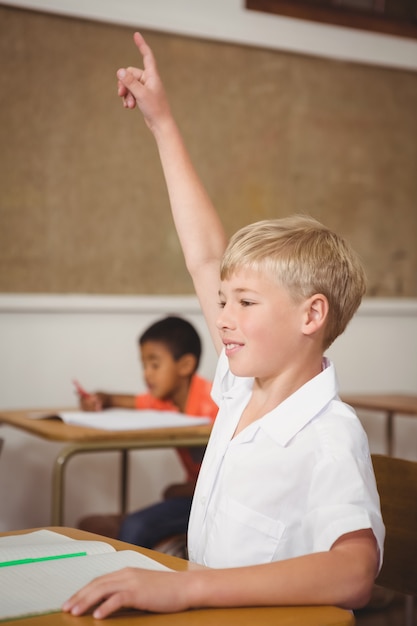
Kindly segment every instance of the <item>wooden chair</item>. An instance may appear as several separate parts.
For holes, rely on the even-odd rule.
[[[381,455],[372,455],[372,459],[381,503],[382,514],[386,529],[383,566],[376,581],[377,585],[406,595],[406,616],[405,623],[409,626],[413,624],[414,598],[417,594],[417,462]]]

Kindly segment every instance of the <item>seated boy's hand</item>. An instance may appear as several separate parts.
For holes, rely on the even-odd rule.
[[[80,590],[64,603],[62,610],[76,616],[82,615],[94,607],[93,618],[102,619],[122,608],[131,608],[155,612],[178,612],[188,608],[184,593],[187,586],[183,584],[183,573],[173,572],[158,572],[135,568],[126,568],[97,578]]]
[[[83,410],[92,412],[96,411],[100,411],[110,406],[109,394],[106,394],[101,392],[97,392],[80,397],[80,405]]]

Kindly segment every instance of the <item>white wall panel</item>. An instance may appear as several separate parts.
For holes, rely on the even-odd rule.
[[[138,335],[151,322],[169,313],[182,314],[195,324],[202,337],[204,353],[200,371],[205,377],[212,377],[217,359],[195,297],[38,296],[23,295],[0,295],[0,409],[61,406],[72,406],[76,400],[70,379],[77,376],[86,388],[133,392],[141,392],[143,388],[136,344]],[[417,392],[417,300],[366,300],[345,333],[329,350],[329,355],[336,363],[342,392]],[[0,531],[44,525],[50,523],[50,485],[52,464],[60,449],[60,444],[43,441],[3,425],[0,431],[5,443],[0,459]],[[70,460],[67,469],[67,497],[65,505],[65,524],[74,526],[81,515],[91,512],[116,512],[118,503],[117,486],[118,455],[110,452],[93,455],[87,454]],[[132,480],[130,492],[130,507],[135,508],[156,501],[165,485],[182,477],[182,471],[173,450],[137,452],[132,453]],[[399,417],[396,428],[396,453],[407,458],[417,458],[417,419]],[[379,415],[363,415],[372,451],[384,451],[384,423]]]

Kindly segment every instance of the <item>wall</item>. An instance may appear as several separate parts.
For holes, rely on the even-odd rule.
[[[222,41],[291,52],[405,69],[417,69],[417,42],[412,39],[390,36],[346,28],[246,10],[242,0],[132,0],[62,0],[58,3],[54,0],[6,0],[2,4],[61,15],[95,20],[137,28],[177,34],[215,41]]]
[[[190,150],[230,232],[245,221],[298,210],[311,212],[348,236],[365,259],[373,298],[366,300],[344,336],[339,338],[329,353],[336,363],[343,391],[414,391],[417,378],[416,242],[416,178],[417,42],[244,11],[239,0],[26,0],[0,3],[0,52],[2,60],[0,111],[0,223],[0,408],[68,406],[75,402],[70,380],[76,375],[86,387],[133,391],[142,389],[135,345],[137,334],[152,320],[169,312],[181,312],[197,324],[206,345],[201,373],[211,377],[215,361],[199,311],[192,293],[172,226],[167,218],[167,197],[152,139],[136,117],[123,112],[114,94],[114,72],[119,65],[138,61],[130,39],[134,28],[144,29],[160,61],[160,66]],[[49,524],[51,465],[60,447],[2,426],[0,434],[7,442],[0,457],[0,531]],[[117,457],[111,453],[74,459],[70,463],[65,523],[72,525],[85,513],[117,509]],[[172,450],[132,453],[132,481],[129,504],[132,508],[156,501],[166,483],[182,476],[181,469]],[[396,419],[396,454],[416,459],[416,422],[407,417]],[[384,451],[383,425],[379,415],[361,414],[373,451]]]
[[[156,53],[174,109],[198,169],[230,233],[247,222],[294,213],[309,213],[349,238],[364,260],[369,280],[369,295],[383,297],[417,297],[417,213],[414,206],[417,195],[417,72],[333,60],[268,49],[146,31]],[[119,64],[139,62],[128,27],[0,7],[1,92],[8,95],[0,100],[0,167],[0,293],[175,294],[193,293],[169,214],[166,192],[154,140],[138,115],[124,110],[115,94],[115,71]]]
[[[143,390],[136,346],[137,335],[152,321],[168,313],[181,313],[196,325],[203,339],[204,351],[200,372],[211,379],[214,372],[216,358],[196,300],[192,297],[123,297],[2,295],[0,302],[0,409],[15,408],[43,408],[74,405],[75,399],[71,379],[77,377],[89,390],[101,389],[125,392],[139,392]],[[328,351],[337,368],[342,392],[385,392],[394,391],[414,393],[417,376],[417,304],[415,300],[367,299],[346,331]],[[0,456],[0,531],[48,524],[50,520],[50,485],[52,464],[60,448],[59,444],[42,441],[3,425],[0,432],[6,443]],[[65,523],[73,526],[82,515],[93,512],[117,512],[118,458],[114,452],[74,457],[67,466],[67,496],[65,504]],[[156,501],[165,485],[182,477],[182,472],[173,450],[131,452],[132,480],[130,486],[129,507],[134,508]],[[397,417],[395,427],[395,454],[417,460],[417,419]],[[361,412],[361,417],[368,433],[372,452],[385,451],[384,423],[380,415]]]
[[[137,337],[151,322],[169,313],[181,313],[194,323],[202,338],[204,351],[200,369],[202,375],[212,378],[215,360],[198,304],[194,297],[152,298],[133,298],[25,295],[21,296],[0,296],[0,409],[15,408],[71,407],[77,404],[71,380],[76,377],[90,390],[102,389],[131,393],[144,391],[137,347]],[[5,442],[0,458],[0,530],[40,526],[50,523],[50,489],[52,464],[62,445],[37,439],[4,425],[0,433]],[[103,511],[116,512],[118,505],[118,476],[119,458],[117,453],[101,453],[97,455],[81,455],[68,462],[67,498],[65,504],[65,523],[73,526],[84,513]],[[134,508],[159,500],[164,485],[184,478],[174,450],[135,452],[130,453],[131,473],[133,477],[130,493],[130,506]]]

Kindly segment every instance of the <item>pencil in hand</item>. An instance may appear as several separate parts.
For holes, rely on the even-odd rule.
[[[76,391],[80,398],[88,398],[90,395],[80,384],[76,379],[72,379],[74,380],[72,381],[75,387]]]

